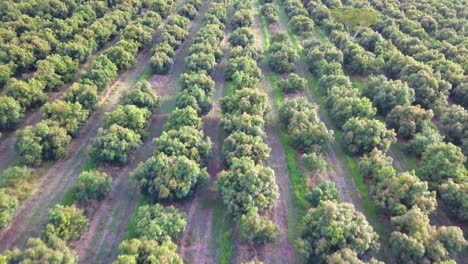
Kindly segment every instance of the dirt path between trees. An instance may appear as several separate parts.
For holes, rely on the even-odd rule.
[[[228,40],[231,29],[230,22],[233,8],[229,5],[224,38],[222,45],[223,58],[217,66],[212,76],[215,83],[215,89],[213,97],[213,105],[212,109],[207,115],[203,117],[203,130],[206,137],[210,137],[213,144],[211,157],[208,161],[207,167],[210,177],[207,187],[197,193],[193,200],[183,203],[182,208],[187,212],[187,225],[183,235],[179,242],[179,253],[186,263],[217,263],[217,245],[211,243],[212,233],[213,205],[216,199],[220,199],[219,195],[213,185],[218,173],[222,170],[222,165],[221,152],[222,140],[220,137],[220,130],[219,123],[221,115],[220,102],[221,97],[225,88],[224,73],[227,63],[228,49]]]

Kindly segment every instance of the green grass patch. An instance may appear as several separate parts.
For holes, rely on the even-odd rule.
[[[232,258],[234,253],[234,242],[233,237],[232,228],[234,224],[232,217],[226,217],[227,211],[226,213],[225,207],[221,199],[218,199],[209,201],[208,200],[202,201],[202,206],[212,206],[213,208],[212,223],[211,242],[213,245],[217,245],[217,262],[221,264],[228,264],[232,262]]]
[[[399,141],[397,141],[397,142],[391,145],[391,149],[395,155],[398,160],[399,160],[401,165],[402,165],[404,170],[410,171],[412,170],[416,170],[417,166],[417,161],[416,157],[413,156],[406,153],[405,152],[405,146],[403,142]]]
[[[359,79],[360,78],[354,75],[350,75],[351,79],[351,81],[354,87],[356,88],[361,92],[363,91],[364,87],[364,83],[363,81]]]
[[[137,223],[136,214],[136,209],[129,221],[127,228],[127,232],[125,238],[125,239],[129,239],[136,238],[136,227]],[[141,206],[148,205],[151,203],[150,202],[149,198],[145,196],[141,196],[141,197],[138,202],[136,208],[138,208]]]
[[[264,48],[266,52],[269,48],[270,46],[270,36],[268,28],[268,24],[263,16],[259,15],[260,19],[261,26],[264,44]],[[260,1],[257,1],[257,10],[260,3]]]
[[[294,148],[290,144],[289,135],[285,128],[278,124],[277,128],[280,133],[280,140],[284,150],[289,179],[291,183],[293,195],[291,203],[287,205],[290,209],[287,218],[289,228],[288,229],[288,237],[290,241],[294,241],[299,236],[298,221],[304,216],[309,205],[305,198],[305,194],[307,190],[306,179],[305,174],[298,163],[298,155]],[[279,88],[278,83],[281,79],[279,75],[273,72],[267,72],[266,76],[271,85],[274,97],[274,102],[277,109],[281,109],[284,103],[285,99],[283,92]],[[266,53],[270,46],[270,33],[266,24],[265,19],[261,16],[263,38],[264,40],[264,49]],[[287,32],[296,48],[300,51],[301,47],[300,40]],[[280,15],[286,16],[284,10],[280,9]]]
[[[145,70],[142,74],[138,79],[138,81],[149,81],[151,77],[153,74],[152,69],[150,65],[148,65]]]
[[[63,199],[61,203],[62,205],[67,206],[72,206],[70,205],[74,204],[75,200],[73,188],[73,186],[69,188],[65,194]]]

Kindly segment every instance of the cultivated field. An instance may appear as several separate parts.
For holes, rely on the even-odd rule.
[[[51,0],[46,1],[0,0],[0,264],[27,263],[162,263],[256,263],[468,263],[468,199],[468,37],[467,0],[438,1],[434,0],[159,0]]]

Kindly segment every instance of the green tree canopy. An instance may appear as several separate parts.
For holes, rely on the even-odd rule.
[[[187,223],[185,213],[181,212],[174,206],[169,206],[165,207],[159,204],[155,204],[153,205],[146,205],[138,208],[136,214],[136,229],[135,229],[137,237],[141,238],[145,238],[157,241],[159,243],[169,242],[180,235],[184,230]]]
[[[144,163],[140,163],[136,169],[132,174],[132,177],[136,182],[142,193],[148,195],[152,199],[156,201],[163,200],[178,200],[187,198],[193,195],[198,187],[202,185],[208,180],[209,176],[205,168],[201,168],[198,163],[183,156],[168,156],[163,153],[161,153],[156,156],[153,156]]]
[[[112,181],[112,177],[105,173],[100,172],[95,170],[85,171],[81,172],[76,181],[73,190],[73,195],[76,200],[81,201],[100,200],[104,198],[111,190]]]
[[[275,182],[274,177],[274,172],[268,167],[254,163],[254,161],[247,157],[234,158],[229,169],[219,173],[216,185],[222,195],[223,201],[227,208],[235,217],[239,217],[251,210],[263,211],[272,208],[274,201],[279,197],[278,187]]]
[[[363,214],[355,210],[354,205],[347,203],[341,203],[333,201],[323,201],[315,208],[310,209],[304,219],[304,226],[299,241],[301,250],[308,259],[315,256],[323,260],[326,256],[344,248],[348,248],[360,255],[371,249],[375,250],[379,248],[378,235],[375,233]]]
[[[49,211],[49,218],[48,223],[44,232],[46,237],[52,234],[66,241],[78,238],[88,227],[88,220],[84,214],[84,211],[78,208],[74,205],[68,206],[57,205],[57,206]]]

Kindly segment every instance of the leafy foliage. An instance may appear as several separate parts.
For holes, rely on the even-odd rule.
[[[323,201],[315,208],[310,209],[304,219],[304,226],[299,241],[300,249],[303,254],[308,258],[316,256],[322,259],[331,254],[341,249],[348,248],[354,251],[358,254],[362,254],[371,249],[379,249],[378,235],[374,232],[362,213],[355,210],[353,205],[348,203],[341,203],[333,201]]]
[[[85,201],[98,200],[102,199],[110,192],[112,183],[112,177],[105,173],[101,173],[98,171],[93,170],[91,171],[83,171],[78,177],[74,186],[73,191],[74,198],[78,201]]]
[[[335,182],[329,180],[325,180],[315,187],[309,192],[306,195],[307,200],[309,200],[314,207],[317,207],[320,203],[322,201],[335,201],[339,202],[340,200],[340,194]]]
[[[14,98],[6,96],[0,96],[0,129],[12,129],[16,127],[20,122],[24,115],[24,110],[18,102]]]
[[[116,261],[112,262],[115,264],[126,264],[130,263],[134,264],[155,263],[160,263],[183,264],[182,258],[178,256],[176,251],[178,247],[172,242],[168,242],[158,243],[157,241],[144,238],[140,239],[132,239],[123,241],[119,247],[119,254]]]
[[[388,130],[382,122],[374,119],[367,119],[351,118],[343,125],[344,137],[344,141],[349,152],[356,154],[370,152],[372,149],[377,148],[384,151],[387,151],[391,143],[396,141],[394,130]]]
[[[120,164],[126,164],[129,160],[129,156],[130,152],[138,148],[141,144],[141,139],[140,135],[129,129],[122,127],[118,125],[112,125],[109,129],[105,130],[101,129],[98,131],[98,135],[93,144],[90,150],[90,155],[96,160],[102,162],[108,162]]]
[[[428,146],[426,150],[422,153],[421,163],[418,167],[418,175],[422,180],[427,180],[432,188],[436,188],[436,187],[450,178],[457,183],[466,181],[467,177],[467,170],[464,165],[466,161],[466,157],[462,154],[461,149],[450,143],[441,143]]]
[[[250,212],[246,214],[241,216],[239,226],[239,230],[241,238],[246,241],[250,244],[262,244],[273,243],[278,240],[279,236],[279,227],[275,225],[272,221],[265,217],[259,215],[255,212]]]
[[[145,238],[157,241],[159,243],[170,242],[172,238],[175,238],[183,232],[187,223],[186,222],[186,215],[173,206],[164,207],[158,203],[154,205],[147,205],[139,207],[136,213],[136,235],[140,238]]]
[[[67,147],[71,139],[64,128],[60,127],[58,123],[50,120],[46,120],[39,123],[35,127],[28,126],[21,130],[18,130],[16,134],[17,138],[15,145],[15,149],[24,163],[34,165],[40,165],[45,160],[55,160],[64,157],[67,153]]]
[[[140,163],[137,168],[132,174],[132,178],[136,181],[139,188],[142,193],[147,195],[154,200],[178,200],[187,198],[193,195],[196,189],[207,181],[209,176],[205,168],[202,169],[198,163],[183,156],[168,156],[163,153],[161,153],[156,156],[153,156],[144,163]]]
[[[254,163],[255,162],[246,156],[241,158],[234,158],[229,169],[219,173],[216,185],[222,195],[223,201],[227,208],[235,217],[239,217],[251,210],[256,210],[261,211],[269,209],[273,206],[273,202],[279,197],[278,187],[275,182],[274,177],[274,172],[270,168]]]
[[[121,100],[121,105],[134,105],[140,108],[145,108],[149,110],[149,111],[153,113],[160,107],[161,97],[157,96],[150,83],[146,81],[141,81],[136,84],[134,88],[130,91],[125,92]]]
[[[74,205],[70,206],[64,206],[58,205],[49,211],[49,220],[45,230],[45,236],[54,235],[63,240],[66,241],[78,238],[88,227],[88,219],[84,215],[83,210],[79,209]]]

